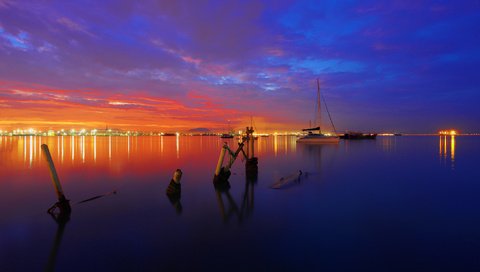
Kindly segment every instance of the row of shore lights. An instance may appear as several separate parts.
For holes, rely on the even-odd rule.
[[[63,129],[56,131],[52,130],[44,131],[38,131],[34,129],[30,128],[31,129],[24,129],[26,130],[18,129],[11,131],[12,132],[0,130],[0,135],[7,134],[11,134],[15,135],[20,134],[28,134],[37,135],[35,134],[50,135],[54,134],[57,135],[67,135],[67,132]],[[87,130],[86,129],[82,129],[77,132],[74,128],[68,131],[71,134],[85,135],[87,134]],[[92,129],[94,130],[90,130],[90,135],[94,135],[97,133],[97,129]],[[113,132],[109,128],[108,132]],[[130,133],[130,131],[127,132]]]
[[[438,134],[443,135],[449,135],[453,136],[457,135],[457,132],[454,130],[443,130],[438,132],[440,133]]]
[[[34,129],[30,128],[31,129],[18,129],[11,131],[12,132],[0,130],[0,135],[5,135],[9,134],[10,135],[27,134],[36,135],[38,134],[46,136],[60,135],[64,135],[64,136],[68,135],[67,130],[63,129],[57,131],[51,130],[44,132],[46,131],[38,131]],[[77,132],[75,129],[72,129],[68,131],[71,135],[96,135],[98,131],[97,129],[90,130],[88,134],[87,129],[82,129]],[[123,133],[122,134],[130,135],[135,132],[128,131]],[[162,136],[166,134],[162,132],[157,135]],[[181,134],[177,131],[174,135],[178,136]],[[113,130],[109,129],[105,132],[111,133],[112,131]]]

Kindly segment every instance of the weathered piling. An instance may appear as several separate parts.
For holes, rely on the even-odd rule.
[[[181,186],[180,181],[183,173],[182,173],[181,169],[176,169],[170,182],[169,185],[166,190],[166,194],[170,196],[176,196],[180,197],[181,193]]]
[[[231,174],[230,170],[229,170],[235,159],[235,155],[228,147],[227,143],[225,143],[222,147],[216,168],[213,182],[216,183],[227,181]],[[232,156],[228,163],[224,168],[223,165],[227,151],[228,151],[229,155]]]
[[[227,181],[231,174],[230,169],[235,161],[239,154],[242,153],[246,160],[246,165],[247,175],[251,174],[256,175],[258,171],[258,159],[254,155],[254,144],[253,127],[246,127],[246,136],[242,138],[242,142],[237,145],[239,145],[236,151],[234,152],[230,149],[226,143],[222,147],[215,171],[214,179],[214,183],[222,182],[223,181]],[[227,151],[229,155],[228,163],[224,167],[223,165]],[[247,147],[246,153],[244,148],[245,144]]]
[[[253,134],[253,128],[249,128],[251,129],[247,131],[250,132],[248,138],[248,143],[249,151],[248,149],[249,159],[254,157],[254,142],[255,140]]]
[[[46,144],[42,144],[41,146],[44,156],[49,168],[52,181],[57,197],[58,201],[47,211],[52,214],[57,206],[60,210],[60,214],[69,214],[71,210],[69,202],[66,198],[63,192],[62,187],[59,180],[57,172],[55,167],[48,147]]]
[[[180,184],[181,176],[182,178],[183,172],[182,173],[181,169],[176,169],[176,170],[173,175],[173,178],[172,178],[175,183]]]
[[[183,173],[182,173],[181,169],[176,169],[170,182],[169,185],[166,190],[166,194],[169,200],[175,209],[177,213],[177,214],[181,214],[183,209],[180,201],[181,195],[181,186],[180,181]]]
[[[247,141],[248,145],[246,164],[246,172],[247,176],[253,177],[257,175],[258,171],[258,159],[253,155],[255,154],[254,149],[254,143],[255,141],[253,133],[254,131],[253,127],[246,127]]]
[[[44,156],[49,168],[52,181],[57,197],[59,201],[65,201],[66,199],[61,186],[56,169],[53,162],[48,146],[46,144],[42,144],[41,146]]]
[[[225,143],[221,150],[219,158],[217,164],[215,172],[215,176],[218,176],[220,174],[224,159],[226,151],[226,143]]]

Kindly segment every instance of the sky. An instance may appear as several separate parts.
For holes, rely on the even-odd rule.
[[[194,128],[223,130],[230,126],[238,130],[250,124],[251,117],[258,131],[290,131],[307,127],[314,116],[317,78],[337,131],[353,130],[382,132],[427,133],[454,128],[464,132],[480,132],[480,1],[369,1],[242,1],[136,1],[122,0],[90,1],[24,1],[0,0],[0,129],[35,128],[112,128],[154,131],[187,131]],[[323,111],[323,127],[329,128],[327,116]]]

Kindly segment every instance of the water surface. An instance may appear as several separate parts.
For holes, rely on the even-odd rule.
[[[259,137],[256,148],[259,164],[258,177],[246,177],[244,162],[239,159],[233,166],[229,190],[215,191],[212,180],[221,145],[226,139],[202,136],[158,137],[70,137],[4,137],[0,136],[0,271],[37,271],[54,268],[58,271],[121,270],[139,271],[178,270],[263,270],[392,271],[480,271],[480,172],[478,168],[480,149],[480,137],[380,137],[376,140],[342,142],[337,145],[297,145],[294,137],[286,136]],[[43,142],[49,145],[66,197],[71,200],[73,211],[67,224],[58,224],[45,212],[56,200],[48,169],[39,148]],[[176,168],[183,170],[181,200],[171,202],[164,192]],[[271,184],[298,171],[304,172],[300,181],[287,184],[281,189],[270,189]],[[112,192],[116,193],[82,204],[78,201]],[[236,147],[236,141],[228,139],[231,148]]]

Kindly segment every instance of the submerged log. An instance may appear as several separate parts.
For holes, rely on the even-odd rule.
[[[291,183],[299,181],[301,176],[302,176],[302,172],[303,171],[299,170],[297,172],[285,177],[280,178],[279,180],[270,186],[270,188],[275,189],[279,189]]]

